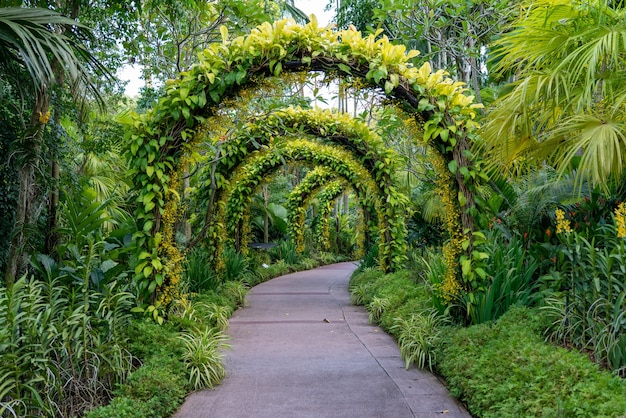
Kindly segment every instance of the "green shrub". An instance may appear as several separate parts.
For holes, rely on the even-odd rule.
[[[211,388],[220,383],[222,379],[226,376],[226,371],[223,364],[223,355],[221,351],[231,347],[226,342],[229,338],[219,330],[206,327],[204,331],[192,333],[184,333],[179,337],[183,342],[185,346],[185,352],[183,356],[184,363],[189,375],[189,383],[194,390],[205,388]]]
[[[408,320],[401,317],[396,317],[394,323],[391,327],[391,331],[397,336],[401,357],[405,360],[406,368],[413,364],[422,369],[427,366],[432,371],[436,363],[437,352],[436,350],[441,342],[442,334],[442,327],[445,322],[435,309],[431,309],[433,310],[411,314]]]
[[[113,399],[109,405],[97,408],[88,412],[83,416],[86,418],[142,418],[149,416],[150,412],[147,409],[145,402],[139,401],[135,399],[120,396]]]
[[[183,400],[187,392],[187,374],[181,361],[177,358],[170,358],[163,356],[151,356],[141,367],[131,374],[128,380],[119,390],[118,394],[144,403],[148,412],[146,417],[166,417],[176,410]]]
[[[546,325],[546,320],[536,310],[520,307],[513,307],[496,322],[463,328],[449,328],[442,339],[443,343],[438,356],[439,361],[438,368],[446,379],[452,394],[466,402],[471,413],[477,416],[517,417],[522,416],[559,416],[616,417],[626,415],[626,382],[605,371],[600,371],[597,365],[591,363],[585,354],[567,350],[545,343],[541,334]]]
[[[381,298],[374,296],[370,302],[367,307],[369,313],[368,320],[370,324],[377,323],[380,319],[383,313],[387,308],[389,304],[389,300],[385,298]]]
[[[206,251],[200,248],[194,248],[187,254],[185,262],[184,279],[189,291],[195,293],[216,289],[219,284],[219,277],[216,272],[209,268],[210,262],[209,257]]]

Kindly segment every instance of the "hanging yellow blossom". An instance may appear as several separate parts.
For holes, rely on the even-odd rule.
[[[38,112],[39,120],[40,123],[45,125],[46,124],[47,124],[50,118],[50,111],[49,109],[46,113]]]
[[[565,219],[564,214],[565,216],[564,211],[560,209],[556,209],[555,213],[556,215],[556,232],[559,233],[568,233],[573,232],[573,231],[570,224],[570,220]]]
[[[614,212],[616,228],[617,238],[626,238],[626,202],[623,202],[618,205]]]

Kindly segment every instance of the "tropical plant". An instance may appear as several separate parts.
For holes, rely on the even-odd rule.
[[[102,70],[101,64],[86,50],[78,37],[71,37],[66,34],[66,27],[74,28],[74,33],[87,38],[89,33],[85,26],[71,19],[66,18],[50,9],[0,8],[0,81],[9,83],[19,96],[31,98],[32,103],[23,100],[18,113],[22,115],[24,109],[30,109],[30,117],[22,116],[21,130],[11,145],[15,146],[14,156],[19,162],[17,167],[19,181],[17,205],[15,209],[15,220],[4,279],[10,283],[25,264],[24,253],[30,227],[34,225],[37,204],[39,200],[36,184],[43,145],[45,127],[51,117],[50,108],[53,86],[60,80],[69,79],[75,91],[78,86],[84,86],[99,98],[94,84],[90,82],[88,73],[89,66]],[[27,68],[31,83],[24,83],[11,78],[15,74],[19,74],[22,68]]]
[[[592,350],[597,361],[605,363],[613,370],[624,375],[626,368],[626,308],[626,273],[624,267],[626,260],[626,244],[622,236],[615,236],[618,229],[611,226],[602,226],[598,235],[588,240],[574,231],[560,233],[563,243],[557,265],[562,291],[550,299],[546,309],[553,321],[549,334],[552,339],[565,344],[572,344],[581,349]],[[623,219],[624,214],[617,211],[616,218]]]
[[[370,283],[359,283],[361,284],[350,286],[350,300],[352,304],[360,306],[368,304],[368,294]]]
[[[482,133],[487,145],[487,151],[493,164],[504,168],[551,165],[561,174],[569,172],[576,165],[579,181],[587,179],[594,185],[605,187],[611,178],[619,178],[624,171],[623,161],[626,150],[624,119],[626,99],[623,74],[625,67],[623,56],[626,49],[626,9],[607,0],[583,1],[538,0],[522,3],[518,20],[513,22],[508,32],[493,44],[493,57],[502,76],[514,75],[514,79],[491,109]]]
[[[209,267],[210,264],[208,255],[204,249],[200,248],[192,248],[187,254],[185,261],[185,272],[184,274],[186,285],[189,291],[196,293],[209,290],[214,290],[218,287],[220,282],[218,274]]]
[[[460,296],[460,303],[466,315],[466,321],[473,325],[495,320],[505,313],[512,306],[532,306],[541,300],[543,296],[539,291],[536,275],[539,263],[529,255],[518,239],[506,240],[497,234],[493,234],[483,248],[488,255],[484,266],[487,278],[483,284],[470,293]]]
[[[300,257],[296,249],[296,244],[291,240],[281,240],[277,246],[272,248],[269,252],[273,260],[280,261],[280,260],[284,261],[288,265],[295,265],[298,261]]]
[[[390,330],[397,338],[401,356],[405,361],[407,370],[411,364],[415,364],[422,369],[427,366],[431,372],[437,363],[437,349],[440,344],[442,336],[442,328],[446,321],[436,310],[432,309],[426,311],[417,313],[412,315],[407,319],[399,317],[394,318],[394,322]]]
[[[369,313],[368,318],[369,323],[372,324],[380,321],[381,317],[389,305],[389,301],[387,298],[374,296],[371,300],[367,306],[367,309]]]
[[[0,322],[5,332],[0,333],[0,376],[4,376],[0,396],[0,411],[17,416],[40,414],[55,416],[73,416],[82,412],[83,408],[96,406],[105,402],[116,384],[121,383],[132,369],[132,357],[124,347],[124,341],[119,335],[130,319],[129,311],[134,302],[134,297],[117,283],[111,283],[103,289],[105,293],[93,293],[87,289],[70,289],[57,279],[45,283],[25,276],[0,292]]]
[[[250,266],[247,257],[233,248],[228,247],[224,252],[224,257],[225,265],[222,278],[222,283],[227,283],[231,281],[235,281],[241,279],[243,275],[249,272]]]
[[[225,342],[230,339],[220,331],[210,328],[206,328],[205,330],[195,334],[183,333],[180,337],[185,346],[185,351],[183,355],[183,359],[189,375],[189,384],[196,390],[204,388],[211,388],[220,383],[222,379],[226,376],[226,371],[223,364],[223,353],[220,351],[231,347]]]
[[[224,283],[220,285],[219,290],[222,294],[231,300],[235,306],[246,306],[246,301],[245,297],[250,287],[244,282],[236,280],[232,280]]]
[[[216,328],[220,331],[225,332],[229,327],[229,319],[232,314],[233,310],[230,306],[226,306],[214,304],[205,305],[206,313],[207,311],[206,319]]]

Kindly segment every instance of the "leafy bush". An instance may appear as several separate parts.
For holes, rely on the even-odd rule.
[[[179,338],[185,343],[185,352],[183,356],[184,363],[189,375],[189,382],[192,388],[196,390],[203,388],[211,388],[220,383],[227,373],[222,362],[223,358],[222,350],[230,347],[226,342],[229,338],[220,331],[210,328],[206,328],[203,331],[194,333],[183,333]]]
[[[219,276],[210,267],[209,255],[202,248],[194,248],[187,254],[185,264],[185,271],[184,276],[187,287],[190,292],[197,293],[204,291],[216,289],[219,284]]]
[[[550,345],[544,342],[541,334],[546,325],[546,320],[537,311],[522,307],[513,307],[496,322],[461,328],[449,328],[442,340],[442,346],[438,354],[438,369],[445,377],[452,394],[466,402],[471,413],[477,416],[517,417],[522,416],[623,416],[626,412],[626,382],[608,372],[602,371],[583,354]]]

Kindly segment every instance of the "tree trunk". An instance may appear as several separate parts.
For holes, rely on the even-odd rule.
[[[269,243],[269,216],[268,211],[269,195],[269,191],[267,185],[263,186],[264,209],[264,243]]]
[[[45,244],[46,254],[53,254],[59,242],[59,235],[57,229],[57,216],[59,200],[59,192],[60,170],[58,160],[55,158],[51,166],[52,189],[49,193],[46,235],[46,246]]]
[[[35,105],[31,114],[30,127],[24,137],[22,144],[22,152],[27,155],[18,173],[19,188],[15,219],[5,274],[5,283],[11,284],[24,267],[25,261],[23,257],[28,239],[27,231],[34,221],[34,216],[38,194],[36,178],[42,146],[43,132],[49,116],[50,96],[46,87],[41,87],[37,94]]]

